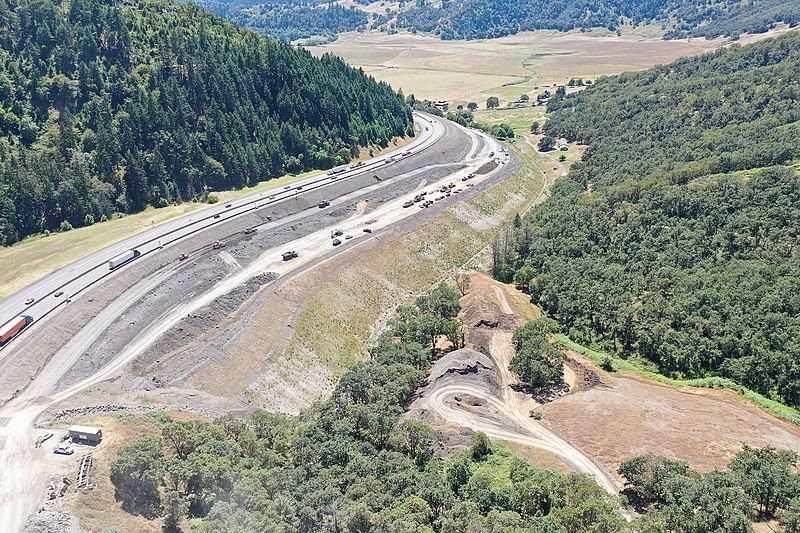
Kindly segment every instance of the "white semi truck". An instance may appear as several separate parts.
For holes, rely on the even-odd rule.
[[[131,249],[113,258],[108,262],[110,271],[132,260],[141,255],[139,251],[135,249]]]

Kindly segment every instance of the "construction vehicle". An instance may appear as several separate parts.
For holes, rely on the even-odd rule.
[[[245,234],[251,234],[255,232],[256,231],[255,228],[251,227],[246,227],[244,231]]]
[[[113,258],[108,262],[110,271],[140,256],[142,254],[137,250],[133,249],[125,252]]]
[[[225,243],[221,241],[215,241],[212,245],[212,249],[216,250],[224,247],[225,245]]]
[[[416,195],[413,200],[413,203],[417,203],[425,200],[425,194],[423,193],[419,193],[421,194]]]
[[[184,253],[182,253],[177,257],[177,261],[182,261],[188,258],[188,254]]]
[[[29,315],[20,315],[15,319],[5,324],[0,330],[0,345],[4,345],[23,329],[33,322],[33,318]]]
[[[325,200],[321,202],[320,202],[318,206],[320,208],[324,208],[329,206],[331,201]]]
[[[403,204],[403,208],[407,208],[413,206],[415,202],[412,200],[408,200]]]
[[[450,189],[451,189],[455,188],[455,184],[453,183],[449,183],[447,187]]]
[[[333,246],[337,246],[341,244],[341,240],[337,238],[332,241]]]
[[[298,253],[295,251],[290,251],[282,254],[282,257],[283,261],[288,261],[290,260],[298,257]]]
[[[343,235],[343,230],[339,229],[336,229],[331,232],[331,238],[339,237],[339,236]]]

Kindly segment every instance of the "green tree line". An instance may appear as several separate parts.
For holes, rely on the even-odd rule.
[[[795,33],[746,47],[737,47],[641,72],[600,79],[593,88],[551,101],[545,133],[589,145],[584,157],[555,185],[552,198],[499,235],[495,243],[495,276],[518,284],[574,337],[626,356],[641,355],[656,364],[662,373],[679,378],[722,375],[788,405],[800,406],[800,201],[800,175],[795,164],[800,154],[800,34]]]
[[[385,145],[395,136],[413,134],[411,113],[402,95],[329,54],[318,60],[305,51],[259,37],[193,5],[177,5],[158,0],[116,5],[98,0],[4,0],[0,5],[0,243],[6,246],[30,234],[90,224],[118,212],[135,213],[150,205],[161,206],[202,196],[210,190],[247,186],[289,172],[328,167],[348,161],[362,145]]]

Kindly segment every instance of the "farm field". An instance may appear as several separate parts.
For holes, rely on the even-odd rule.
[[[483,102],[489,96],[499,96],[502,103],[516,99],[521,93],[532,93],[541,87],[565,83],[571,76],[592,79],[629,70],[639,70],[672,61],[682,56],[693,55],[713,50],[725,44],[723,40],[662,41],[616,36],[605,31],[560,33],[552,31],[537,31],[491,40],[459,41],[444,41],[428,36],[400,33],[393,35],[378,32],[341,34],[338,41],[310,49],[313,54],[320,55],[329,52],[340,56],[354,66],[360,67],[378,79],[419,98],[446,99],[454,103]]]

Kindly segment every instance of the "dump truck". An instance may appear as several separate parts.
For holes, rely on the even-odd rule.
[[[33,322],[33,318],[29,315],[20,315],[15,319],[7,323],[0,328],[0,345],[4,345],[23,329]]]
[[[250,234],[255,232],[255,228],[251,227],[246,227],[244,231],[245,234]]]
[[[113,258],[108,262],[110,271],[140,256],[141,255],[139,251],[135,249],[131,249]]]
[[[225,245],[225,243],[221,241],[215,241],[212,245],[212,249],[216,250],[224,247]]]
[[[288,261],[294,258],[298,258],[298,253],[295,251],[290,251],[282,254],[283,261]]]
[[[321,202],[320,202],[318,206],[320,208],[324,208],[329,206],[331,201],[325,200]]]

